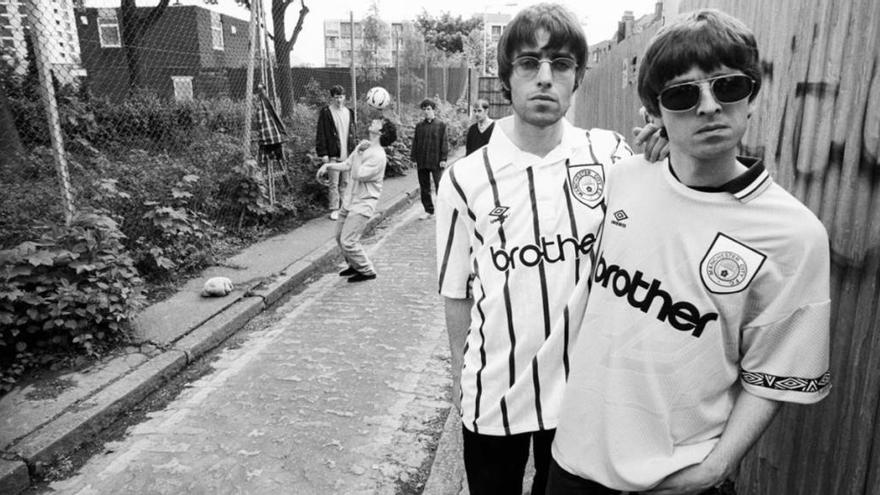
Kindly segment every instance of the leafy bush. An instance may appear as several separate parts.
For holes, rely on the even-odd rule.
[[[6,94],[28,155],[0,170],[0,249],[11,248],[0,253],[0,395],[23,373],[54,351],[94,354],[124,335],[124,325],[143,296],[135,288],[143,277],[151,289],[172,283],[205,267],[220,251],[277,231],[324,213],[328,189],[315,180],[316,163],[308,155],[313,152],[317,106],[297,102],[285,122],[290,140],[284,145],[289,182],[278,184],[276,204],[268,203],[266,177],[254,161],[245,161],[241,140],[244,103],[220,99],[180,103],[163,100],[143,92],[118,105],[67,90],[59,92],[59,110],[76,206],[82,211],[101,212],[81,215],[70,228],[48,226],[61,223],[60,193],[46,128],[44,111],[29,92],[19,89]],[[422,117],[412,105],[399,117],[397,142],[386,148],[389,159],[386,176],[400,175],[410,167],[409,148],[414,122]],[[364,138],[367,125],[358,126]]]
[[[25,242],[12,249],[0,251],[0,374],[0,391],[8,391],[31,362],[36,352],[75,351],[96,356],[109,344],[122,340],[126,334],[126,326],[142,299],[138,290],[141,280],[132,260],[125,251],[117,224],[107,216],[91,213],[77,215],[69,228],[48,227],[48,232],[35,242]]]

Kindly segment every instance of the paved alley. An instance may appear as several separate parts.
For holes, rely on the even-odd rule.
[[[396,223],[378,234],[381,238],[367,241],[380,278],[352,285],[331,272],[276,310],[286,315],[279,323],[253,333],[240,347],[223,351],[213,364],[214,371],[195,382],[163,410],[151,414],[149,420],[131,428],[124,440],[105,445],[105,452],[91,459],[74,477],[50,485],[55,492],[70,494],[280,494],[395,494],[432,455],[426,441],[441,426],[448,404],[447,345],[441,299],[436,295],[433,223],[415,219],[417,205],[391,221]]]

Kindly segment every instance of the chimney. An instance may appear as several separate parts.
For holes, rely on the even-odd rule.
[[[658,21],[662,19],[663,11],[663,4],[662,0],[658,0],[655,4],[654,21]]]
[[[621,21],[619,21],[618,26],[617,42],[620,42],[632,35],[634,22],[635,20],[634,15],[632,11],[625,11],[622,17]]]

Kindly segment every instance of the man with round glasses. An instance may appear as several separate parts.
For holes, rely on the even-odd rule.
[[[639,71],[638,92],[646,109],[668,134],[670,153],[666,162],[652,164],[639,155],[621,161],[609,170],[606,217],[582,328],[571,354],[572,366],[561,409],[547,491],[552,494],[733,494],[732,478],[741,459],[772,420],[781,402],[816,403],[829,394],[829,251],[826,230],[813,213],[773,181],[759,160],[736,156],[761,82],[758,49],[752,32],[738,20],[716,10],[698,10],[663,27],[649,43]]]
[[[525,8],[508,24],[499,41],[498,56],[499,77],[506,97],[511,101],[514,115],[497,121],[488,145],[456,162],[442,178],[437,203],[437,254],[439,290],[445,301],[453,371],[453,400],[460,404],[464,441],[464,459],[470,494],[520,494],[530,447],[534,448],[535,474],[531,494],[543,494],[561,397],[569,367],[569,353],[586,300],[598,228],[602,220],[606,170],[612,163],[632,153],[620,134],[600,129],[578,130],[563,118],[584,75],[587,52],[586,38],[575,16],[561,5],[542,4]]]

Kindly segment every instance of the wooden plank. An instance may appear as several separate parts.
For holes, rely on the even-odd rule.
[[[829,116],[834,114],[835,107],[838,103],[841,78],[841,61],[845,59],[843,51],[851,32],[847,29],[850,23],[852,2],[848,0],[840,2],[830,10],[831,22],[820,27],[827,37],[827,45],[822,72],[822,80],[817,82],[825,89],[818,95],[818,113],[807,173],[809,182],[804,202],[817,216],[822,214],[825,175],[829,167],[829,155],[832,148],[832,120]]]
[[[850,260],[853,264],[859,264],[864,255],[865,245],[864,226],[862,222],[868,218],[864,209],[865,201],[865,192],[861,184],[865,179],[859,174],[863,145],[863,125],[868,106],[871,84],[871,76],[878,77],[871,64],[863,63],[867,60],[876,60],[877,41],[880,30],[877,22],[869,22],[865,34],[864,51],[852,54],[852,63],[860,65],[860,69],[853,110],[850,114],[841,174],[839,195],[840,199],[835,214],[833,226],[834,235],[831,240],[834,251]],[[869,9],[860,14],[869,13],[868,18],[880,19],[880,5],[876,2],[869,2]]]
[[[825,67],[829,63],[827,53],[829,34],[828,28],[832,22],[833,11],[831,2],[827,0],[816,0],[815,8],[817,12],[810,37],[811,42],[803,47],[808,51],[806,79],[797,83],[801,83],[803,104],[803,115],[800,127],[800,136],[796,166],[796,170],[800,173],[806,173],[810,171],[817,137],[817,127],[822,118],[819,114],[823,99],[827,97],[824,89]],[[802,194],[797,197],[803,198]]]
[[[855,105],[856,89],[859,83],[858,74],[860,64],[848,63],[843,64],[837,103],[831,122],[831,148],[829,152],[829,161],[825,181],[826,185],[823,195],[820,218],[828,230],[830,236],[833,240],[835,236],[834,225],[834,219],[839,202],[840,182],[844,148],[846,144],[846,136],[852,112],[856,110]],[[849,59],[848,54],[859,53],[863,50],[864,34],[869,17],[861,15],[868,7],[867,2],[872,0],[853,0],[847,3],[853,6],[850,11],[850,21],[846,28],[847,38],[842,57]]]

